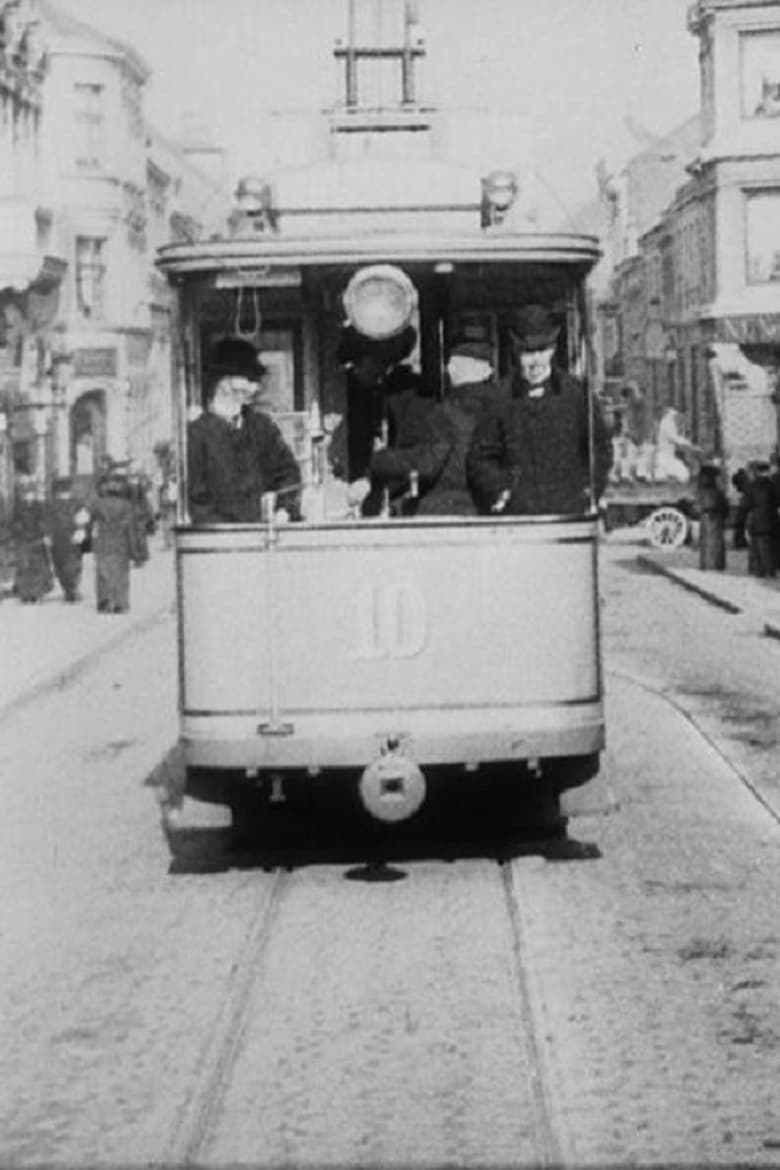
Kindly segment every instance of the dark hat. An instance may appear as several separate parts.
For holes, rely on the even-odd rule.
[[[538,305],[530,305],[511,310],[507,319],[507,326],[514,342],[523,349],[532,351],[546,349],[555,345],[560,328],[548,310]]]
[[[378,339],[370,338],[362,334],[351,325],[343,327],[337,354],[337,359],[341,365],[351,365],[365,357],[371,357],[379,363],[389,367],[396,365],[409,356],[413,350],[417,339],[417,333],[413,326],[407,326],[401,333],[387,339]]]
[[[242,377],[255,381],[260,380],[266,369],[260,360],[255,346],[244,338],[233,336],[226,336],[217,341],[206,364],[208,371],[218,376],[227,376]]]
[[[463,339],[459,339],[454,342],[450,351],[450,357],[459,356],[468,357],[490,363],[493,361],[493,349],[490,343],[486,341]]]
[[[54,477],[52,485],[53,492],[67,492],[71,490],[72,486],[72,481],[70,477],[64,476]]]

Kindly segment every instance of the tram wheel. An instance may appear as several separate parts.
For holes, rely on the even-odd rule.
[[[678,548],[684,544],[688,533],[688,521],[684,514],[678,509],[673,507],[662,507],[657,509],[648,517],[647,524],[651,543],[654,547],[663,549]]]

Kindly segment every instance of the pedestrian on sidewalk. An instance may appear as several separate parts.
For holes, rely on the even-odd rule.
[[[58,477],[53,484],[52,523],[52,560],[55,574],[63,592],[65,601],[71,603],[80,600],[80,586],[83,563],[83,549],[87,536],[87,525],[91,516],[83,504],[72,492],[72,480],[68,477]]]
[[[49,537],[45,507],[34,477],[30,476],[21,479],[12,526],[15,563],[14,592],[23,603],[36,603],[53,589],[53,578],[48,545]]]
[[[700,516],[699,545],[699,567],[703,570],[724,570],[726,566],[725,524],[728,513],[728,502],[720,481],[720,467],[711,463],[705,463],[700,468],[697,479],[697,487]]]
[[[96,592],[97,610],[101,613],[125,613],[130,608],[130,563],[140,564],[142,553],[137,540],[137,531],[131,501],[127,496],[126,485],[122,478],[109,474],[100,484],[93,512],[93,534],[92,543],[96,568]]]
[[[747,526],[753,557],[753,572],[755,576],[763,578],[775,576],[777,571],[777,548],[780,541],[780,517],[777,512],[780,502],[777,496],[775,484],[771,481],[769,462],[759,462],[754,465],[754,472],[750,492],[750,510],[748,515]]]

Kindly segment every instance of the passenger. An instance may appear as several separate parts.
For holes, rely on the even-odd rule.
[[[453,344],[447,366],[449,389],[441,408],[449,421],[453,432],[453,445],[444,467],[432,490],[421,501],[418,514],[470,516],[477,515],[477,507],[467,484],[466,469],[466,457],[477,416],[491,394],[495,394],[492,360],[492,347],[488,342],[464,340]]]
[[[584,384],[552,363],[560,327],[544,307],[532,305],[513,311],[508,325],[516,367],[477,421],[467,457],[467,476],[482,513],[531,514],[581,513],[587,507],[590,470],[589,440],[592,416],[594,497],[597,501],[605,490],[611,459],[611,443],[597,402],[589,403]]]
[[[31,476],[22,478],[13,518],[12,529],[15,563],[14,592],[23,603],[36,603],[52,590],[54,584],[47,545],[49,538],[46,511],[35,479]]]
[[[188,494],[191,519],[196,524],[258,522],[262,517],[261,497],[267,492],[277,492],[280,512],[293,519],[299,519],[300,470],[276,423],[265,413],[249,405],[250,396],[265,372],[253,345],[244,339],[229,337],[217,343],[211,363],[203,371],[203,413],[188,425]]]
[[[348,479],[355,499],[362,499],[361,510],[363,516],[376,516],[386,510],[414,515],[421,500],[436,482],[453,445],[451,426],[439,406],[422,394],[422,378],[403,360],[410,355],[416,342],[416,331],[409,326],[399,336],[385,340],[374,340],[363,336],[351,327],[345,327],[339,350],[339,359],[348,371],[348,417],[334,432],[330,450],[334,473]]]
[[[93,531],[92,542],[96,572],[96,608],[99,613],[120,614],[130,609],[130,563],[141,565],[143,551],[138,541],[138,533],[125,477],[110,471],[99,483],[97,498],[92,507]]]

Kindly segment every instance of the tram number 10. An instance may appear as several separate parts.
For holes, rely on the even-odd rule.
[[[357,642],[349,656],[355,660],[405,659],[417,656],[424,650],[427,639],[427,616],[424,596],[420,591],[408,585],[384,584],[367,588],[358,596],[356,610],[356,624]]]

